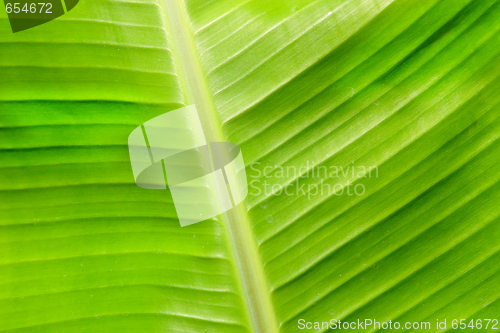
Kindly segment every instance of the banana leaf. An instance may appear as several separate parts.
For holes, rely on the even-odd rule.
[[[325,332],[345,328],[347,322],[353,332],[424,329],[430,332],[457,331],[488,331],[500,329],[500,170],[500,1],[491,0],[83,0],[63,15],[36,27],[13,33],[7,12],[0,9],[0,332],[17,333],[125,333],[196,332],[253,333]],[[131,167],[128,143],[129,133],[152,118],[195,104],[208,141],[238,144],[245,162],[248,191],[245,201],[229,211],[199,223],[181,227],[171,191],[145,189],[136,185]],[[390,322],[402,327],[382,327]]]

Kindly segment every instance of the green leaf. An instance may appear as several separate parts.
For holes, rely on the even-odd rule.
[[[84,0],[63,16],[43,25],[12,34],[5,11],[0,16],[0,332],[93,332],[233,332],[286,333],[305,330],[324,333],[335,320],[346,322],[371,321],[401,323],[429,323],[431,332],[454,330],[453,319],[486,326],[486,319],[500,319],[500,203],[499,199],[500,125],[500,2],[496,0],[272,0],[139,0]],[[245,203],[211,220],[180,228],[170,191],[142,189],[134,183],[126,140],[132,130],[158,115],[195,103],[208,141],[232,142],[240,146],[246,163],[249,193]],[[381,328],[372,325],[352,330],[371,332]],[[446,327],[436,326],[446,320]]]

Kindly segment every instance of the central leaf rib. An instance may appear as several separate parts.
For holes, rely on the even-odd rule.
[[[225,142],[221,124],[217,116],[211,94],[207,84],[203,70],[200,63],[187,13],[183,3],[179,0],[164,0],[165,23],[174,55],[178,68],[178,72],[187,105],[192,104],[196,105],[206,138],[207,142]],[[278,333],[278,326],[270,296],[269,288],[265,278],[263,268],[252,233],[246,209],[242,204],[223,214],[221,217],[226,227],[229,241],[233,250],[238,272],[243,288],[244,295],[252,321],[254,331],[258,333]]]

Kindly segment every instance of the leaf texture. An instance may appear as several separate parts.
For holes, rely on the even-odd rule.
[[[275,0],[160,0],[154,1],[86,0],[56,21],[13,35],[3,13],[0,19],[0,332],[233,332],[286,333],[300,331],[299,322],[358,321],[431,322],[433,332],[444,331],[435,327],[436,320],[453,319],[500,319],[499,125],[500,107],[500,2],[496,0]],[[244,205],[214,219],[180,229],[170,192],[141,189],[135,185],[128,156],[127,137],[133,129],[157,115],[196,103],[211,140],[238,143],[245,159],[250,192]],[[323,326],[309,331],[322,332],[329,330]]]

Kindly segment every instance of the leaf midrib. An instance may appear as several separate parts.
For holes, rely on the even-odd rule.
[[[193,34],[186,10],[181,0],[165,0],[163,10],[165,28],[171,38],[169,38],[174,59],[178,68],[179,78],[187,105],[195,104],[200,118],[207,142],[225,142],[225,137],[222,130],[222,125],[217,115],[211,93],[208,87],[195,44]],[[227,241],[232,247],[233,257],[246,302],[254,331],[258,333],[278,333],[278,326],[263,268],[252,233],[248,215],[243,203],[220,216],[227,230]]]

